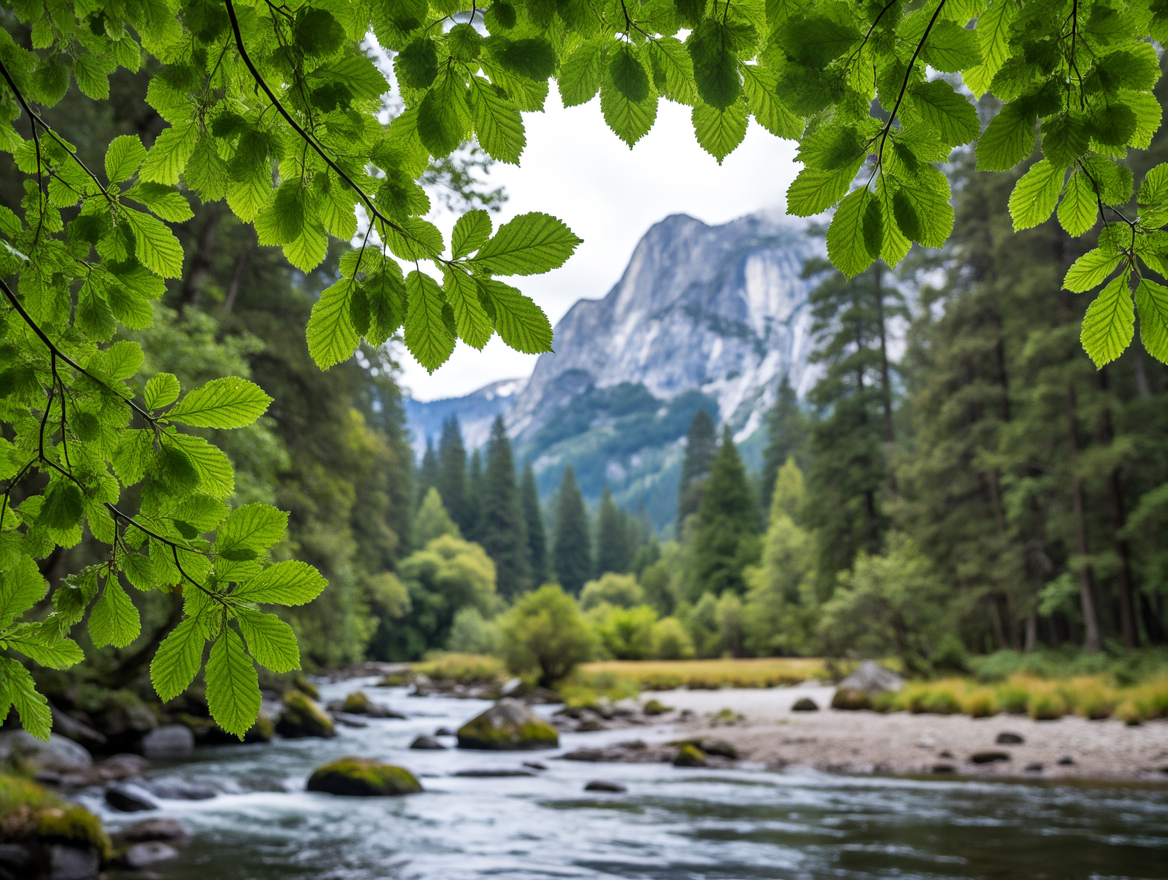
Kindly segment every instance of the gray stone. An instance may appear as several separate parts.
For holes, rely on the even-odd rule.
[[[1010,761],[1012,756],[1006,752],[994,751],[985,751],[972,754],[969,760],[975,764],[986,764]]]
[[[460,728],[458,732],[458,747],[465,749],[506,750],[522,750],[556,748],[560,742],[556,729],[536,715],[525,704],[506,697]]]
[[[1000,732],[995,740],[996,744],[1005,745],[1019,745],[1024,743],[1024,739],[1021,735],[1011,732]]]
[[[932,766],[932,772],[937,774],[954,773],[956,772],[956,767],[951,764],[938,763]]]
[[[530,761],[523,762],[523,766],[538,771],[545,771],[548,769],[546,765],[540,762]],[[1165,768],[1164,772],[1168,772],[1168,768]]]
[[[105,790],[104,795],[106,803],[112,808],[124,812],[132,812],[145,811],[157,809],[159,805],[149,791],[135,784],[126,782],[117,782],[109,785]]]
[[[456,732],[446,727],[439,727],[435,732],[434,736],[455,736]]]
[[[34,854],[27,845],[10,843],[8,844],[0,844],[0,866],[11,868],[23,868],[33,862]]]
[[[416,750],[445,750],[446,747],[431,737],[422,735],[415,738],[408,748]]]
[[[482,768],[480,769],[469,769],[454,772],[450,775],[458,777],[487,778],[528,777],[537,775],[530,770],[515,768]]]
[[[218,791],[211,787],[176,778],[164,778],[144,781],[141,785],[157,798],[172,800],[205,800],[214,798],[218,795]]]
[[[192,753],[195,746],[195,739],[194,734],[186,725],[176,724],[168,724],[157,728],[148,733],[141,741],[140,746],[143,754],[149,757],[157,757],[183,755]]]
[[[23,730],[0,731],[0,760],[18,764],[35,771],[44,770],[62,773],[83,770],[93,765],[92,757],[86,749],[75,742],[60,735],[51,734],[47,744]]]
[[[54,705],[50,704],[53,726],[53,731],[88,748],[97,748],[105,745],[108,741],[105,735],[86,724],[67,714]]]
[[[883,693],[900,691],[904,686],[904,679],[894,672],[870,660],[866,660],[850,675],[840,682],[838,687],[842,690],[846,689],[862,693],[870,697]]]
[[[616,793],[623,793],[627,792],[626,786],[613,782],[602,780],[593,780],[586,784],[584,791],[594,791]]]
[[[1044,764],[1035,762],[1028,764],[1025,768],[1025,772],[1041,773],[1044,769]]]
[[[802,697],[796,701],[792,706],[792,711],[799,712],[811,712],[818,711],[819,708],[815,701],[808,697]]]
[[[91,850],[62,845],[53,845],[50,849],[48,880],[91,880],[98,877],[99,865],[99,855]]]
[[[178,857],[179,853],[174,847],[159,841],[137,843],[129,848],[117,859],[120,864],[130,869],[139,870],[156,863]]]
[[[1074,766],[1076,763],[1074,759],[1070,756],[1062,756],[1056,763],[1060,766]]]
[[[192,833],[189,827],[176,819],[166,818],[156,818],[142,821],[125,828],[121,833],[121,837],[130,843],[141,843],[157,841],[168,841],[183,840],[189,838]]]

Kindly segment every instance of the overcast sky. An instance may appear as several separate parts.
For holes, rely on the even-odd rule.
[[[604,125],[597,98],[587,105],[564,110],[553,86],[546,112],[524,114],[528,142],[519,168],[500,164],[491,171],[490,184],[504,187],[510,198],[495,221],[497,226],[516,214],[539,210],[561,217],[584,242],[564,267],[542,276],[518,279],[518,286],[544,309],[554,325],[579,298],[600,299],[618,281],[638,241],[652,224],[671,214],[685,213],[714,225],[760,210],[783,210],[785,190],[797,172],[794,143],[777,139],[752,122],[744,143],[719,166],[695,141],[688,109],[662,100],[653,130],[631,150]],[[459,343],[449,362],[430,375],[402,350],[403,385],[416,400],[429,400],[466,395],[495,380],[529,376],[537,356],[514,352],[495,337],[481,353]]]

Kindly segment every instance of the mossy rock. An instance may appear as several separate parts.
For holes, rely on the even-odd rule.
[[[177,716],[176,721],[187,727],[194,733],[197,745],[239,743],[239,738],[222,730],[212,719],[183,713]],[[275,732],[275,724],[268,714],[260,712],[255,723],[244,736],[244,743],[263,743],[271,740]]]
[[[342,706],[342,711],[348,714],[356,714],[361,715],[368,714],[372,703],[366,694],[360,690],[352,693],[345,697]]]
[[[299,691],[312,699],[319,699],[319,690],[301,671],[294,674],[292,681],[292,688]]]
[[[300,691],[290,691],[285,695],[283,707],[275,727],[276,732],[287,738],[304,738],[309,737],[330,738],[336,735],[332,720],[311,700]]]
[[[421,792],[423,788],[414,775],[404,768],[354,756],[345,756],[317,768],[310,777],[306,787],[308,791],[355,797],[376,797],[397,796]]]
[[[523,703],[510,699],[503,699],[459,729],[457,733],[459,748],[483,750],[531,750],[557,748],[559,744],[558,731],[537,716]]]
[[[873,707],[872,698],[866,693],[858,689],[843,687],[839,687],[832,697],[831,708],[835,709],[852,711],[861,710],[867,710]]]
[[[673,711],[673,707],[667,706],[656,699],[650,699],[642,708],[643,713],[648,716],[658,716]]]
[[[91,851],[103,862],[110,857],[110,842],[98,817],[81,806],[67,801],[28,779],[0,774],[0,840],[7,842],[25,841],[38,845],[63,844],[70,847]]]
[[[708,763],[706,753],[696,746],[692,744],[684,744],[679,749],[678,753],[673,761],[673,766],[684,767],[705,767]]]

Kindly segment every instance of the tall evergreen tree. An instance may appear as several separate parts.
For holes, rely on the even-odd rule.
[[[760,503],[764,513],[770,510],[771,499],[778,473],[790,457],[794,458],[796,466],[805,472],[807,468],[810,419],[801,407],[794,389],[791,385],[788,376],[784,375],[779,386],[775,403],[766,418],[767,444],[764,453]]]
[[[710,413],[701,408],[694,416],[686,436],[686,446],[678,492],[677,535],[681,538],[686,518],[698,510],[701,500],[703,482],[709,474],[717,447],[717,438],[715,425]]]
[[[533,583],[538,586],[549,581],[551,575],[549,564],[546,531],[535,478],[531,462],[526,462],[523,469],[520,487],[530,556]]]
[[[501,415],[496,417],[487,446],[480,514],[479,542],[495,562],[499,593],[507,598],[512,598],[532,588],[532,573],[524,513],[516,477],[514,460],[504,421]]]
[[[465,506],[467,526],[462,530],[467,540],[479,542],[481,535],[484,480],[481,451],[477,449],[470,455],[466,484]]]
[[[436,485],[446,510],[454,521],[463,530],[467,529],[466,484],[467,456],[457,416],[452,416],[444,422],[437,453],[438,461],[438,468]]]
[[[597,512],[596,541],[596,563],[594,572],[597,577],[607,572],[622,573],[626,572],[631,562],[629,524],[627,515],[615,506],[610,488],[606,485]]]
[[[557,496],[553,540],[552,561],[555,575],[563,589],[573,595],[578,595],[583,585],[590,577],[593,569],[588,517],[583,498],[577,485],[572,467],[569,463],[565,468]]]
[[[695,599],[705,591],[717,596],[728,589],[740,594],[746,591],[744,568],[757,561],[759,551],[757,507],[751,492],[745,469],[736,447],[731,429],[726,425],[711,467],[692,530],[692,573],[689,595]]]
[[[416,502],[415,507],[419,507],[431,488],[437,488],[439,480],[439,461],[431,441],[427,439],[426,449],[423,455],[418,474],[418,479],[416,489]]]

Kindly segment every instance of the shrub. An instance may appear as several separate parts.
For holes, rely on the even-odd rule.
[[[979,687],[968,691],[962,699],[962,711],[974,718],[991,717],[1001,711],[997,692],[993,688],[985,687]]]
[[[598,579],[585,583],[580,594],[580,606],[582,610],[587,611],[603,604],[624,608],[630,608],[643,604],[645,600],[645,593],[633,575],[607,572]]]
[[[1075,678],[1062,687],[1061,691],[1071,711],[1091,720],[1101,720],[1112,716],[1118,702],[1118,698],[1114,690],[1105,683],[1101,677]]]
[[[581,614],[575,600],[555,584],[549,584],[518,598],[515,604],[503,617],[501,624],[503,639],[502,650],[509,668],[516,672],[538,671],[540,685],[548,686],[565,677],[578,665],[592,657],[594,641],[592,631]]]
[[[501,638],[498,624],[485,618],[475,606],[464,606],[455,613],[446,647],[450,651],[455,653],[485,655],[497,655],[500,651]]]
[[[471,653],[444,653],[431,655],[427,661],[414,664],[413,669],[417,672],[435,679],[452,680],[462,684],[488,684],[501,681],[506,670],[502,661],[495,657]]]
[[[654,657],[663,660],[672,660],[687,659],[694,656],[694,650],[692,641],[681,622],[676,617],[667,617],[657,621],[653,628],[652,639]]]
[[[602,648],[607,655],[620,660],[643,660],[652,655],[654,646],[653,637],[657,614],[648,604],[630,608],[602,605],[594,609],[595,628]]]
[[[998,701],[1003,711],[1009,714],[1026,714],[1029,706],[1029,687],[1016,676],[997,688]]]
[[[1032,688],[1029,698],[1029,716],[1035,720],[1057,720],[1067,713],[1067,702],[1059,690],[1054,687],[1048,686],[1043,687],[1037,685]]]

